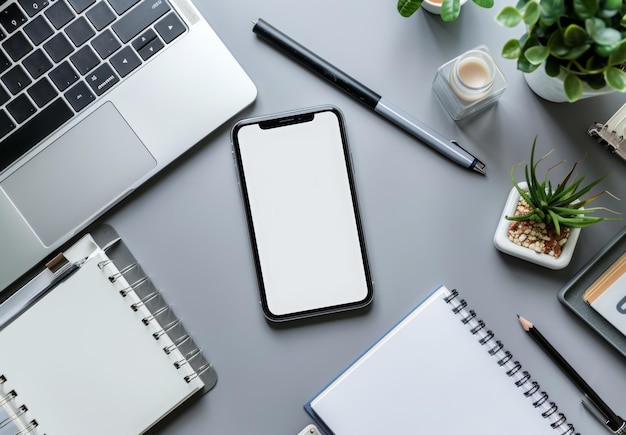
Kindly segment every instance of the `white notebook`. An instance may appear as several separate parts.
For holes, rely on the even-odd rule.
[[[467,305],[457,292],[441,286],[359,357],[309,401],[305,404],[305,408],[321,428],[337,435],[394,434],[441,434],[462,433],[488,435],[514,434],[550,435],[573,434],[575,429],[539,385]]]
[[[89,257],[78,270],[0,331],[0,435],[22,433],[54,435],[137,434],[145,432],[192,396],[203,393],[215,383],[210,365],[197,366],[205,358],[186,333],[175,329],[182,327],[158,292],[154,291],[148,278],[138,277],[140,266],[133,262],[120,268],[89,235],[73,247]],[[124,250],[125,246],[117,241],[111,250]]]

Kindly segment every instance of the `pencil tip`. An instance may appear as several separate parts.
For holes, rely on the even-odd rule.
[[[518,315],[518,319],[523,329],[527,332],[533,327],[533,324],[522,316]]]

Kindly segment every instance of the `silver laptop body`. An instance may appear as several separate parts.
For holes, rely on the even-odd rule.
[[[168,36],[159,35],[153,45],[141,46],[130,58],[120,54],[123,47],[141,43],[144,33],[120,35],[113,29],[114,38],[109,38],[121,47],[102,61],[112,73],[106,78],[97,68],[83,75],[77,74],[78,78],[90,92],[71,92],[72,86],[60,93],[59,98],[73,98],[72,103],[54,107],[55,115],[73,109],[73,104],[85,105],[72,118],[13,163],[6,165],[0,173],[0,290],[4,289],[152,176],[254,100],[257,89],[228,50],[189,0],[156,0],[149,0],[150,4],[139,1],[129,8],[157,9],[164,7],[170,9],[150,25],[147,34],[171,30],[174,26],[159,21],[174,14],[184,23],[184,31],[167,43]],[[14,125],[17,146],[21,146],[23,137],[41,134],[41,130]],[[28,31],[18,23],[11,33],[4,30],[0,54],[12,48],[6,41],[13,36]],[[21,92],[32,100],[36,99],[36,92],[16,90],[11,81],[0,77],[0,90]],[[137,54],[147,57],[138,67],[122,78],[115,68],[126,68],[129,63],[137,62]],[[32,53],[40,49],[44,54],[51,47],[44,42],[39,45],[33,44]],[[40,0],[40,5],[50,7],[66,0]],[[52,67],[40,76],[53,80],[54,59]],[[1,107],[7,119],[15,106]],[[0,6],[0,17],[5,9],[16,2],[12,0]],[[104,0],[85,0],[94,6]],[[89,7],[75,16],[86,17]],[[85,101],[91,94],[96,94],[96,101]],[[94,48],[95,43],[88,41],[81,45]],[[141,18],[146,13],[138,12],[136,16]],[[72,37],[74,31],[65,31]]]

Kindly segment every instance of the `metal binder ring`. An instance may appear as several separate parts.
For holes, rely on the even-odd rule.
[[[154,292],[149,294],[142,299],[138,302],[131,304],[131,308],[133,311],[137,311],[139,307],[146,304],[147,302],[159,294],[159,293],[160,292],[156,291]]]
[[[467,307],[467,303],[464,299],[460,299],[462,300],[459,300],[459,304],[455,307],[452,310],[454,314],[457,314],[466,307]]]
[[[513,376],[516,373],[521,369],[521,365],[518,360],[514,362],[514,367],[512,368],[508,371],[506,373],[509,377]]]
[[[475,311],[470,309],[468,315],[462,318],[462,323],[465,324],[466,324],[474,318],[476,317],[476,315]]]
[[[492,356],[499,352],[499,351],[503,349],[503,345],[501,341],[500,340],[496,340],[495,345],[494,347],[490,349],[488,353]]]
[[[557,406],[554,402],[550,402],[550,407],[545,411],[541,414],[544,418],[546,418],[553,414],[557,411],[558,407]]]
[[[145,283],[149,279],[146,275],[146,277],[141,278],[136,281],[131,285],[119,291],[122,296],[125,297],[132,291],[133,291],[138,287]]]
[[[479,343],[482,345],[486,344],[494,338],[494,333],[490,330],[488,330],[485,336],[479,340]]]
[[[511,360],[513,356],[512,355],[509,351],[505,351],[505,356],[498,361],[498,364],[501,366],[505,364],[510,360]]]
[[[33,420],[28,423],[28,424],[24,429],[16,434],[17,435],[26,434],[30,433],[35,430],[38,426],[38,424],[36,420]]]
[[[2,406],[7,403],[14,399],[17,395],[17,394],[14,389],[9,392],[5,396],[0,398],[0,406]]]
[[[538,407],[548,400],[548,396],[547,393],[543,392],[540,393],[540,398],[536,401],[533,404],[534,407]]]
[[[449,295],[443,298],[446,303],[450,303],[452,300],[458,296],[458,292],[456,289],[452,289],[451,291],[450,289],[450,295]]]
[[[176,319],[170,323],[160,330],[152,334],[157,341],[160,337],[179,324],[180,320]]]
[[[109,259],[105,260],[104,260],[97,263],[97,265],[101,270],[109,264],[110,264],[113,262]]]
[[[477,322],[479,323],[469,331],[474,335],[479,331],[485,327],[485,322],[482,320],[480,318]]]
[[[551,422],[551,427],[555,429],[565,424],[567,419],[563,413],[559,413],[558,415],[559,417],[557,420],[552,423]]]
[[[151,315],[143,318],[142,321],[145,325],[147,325],[158,316],[169,309],[169,306],[165,305],[152,313]]]
[[[532,384],[531,388],[530,388],[523,394],[527,397],[534,395],[540,388],[540,385],[535,381],[533,381]]]
[[[515,382],[516,387],[520,387],[530,380],[531,376],[528,371],[524,371],[523,374],[522,378]]]
[[[174,366],[178,369],[183,366],[183,365],[188,363],[198,355],[202,353],[201,352],[200,348],[196,348],[184,355],[184,359],[178,361],[174,363]]]
[[[195,378],[200,376],[207,371],[212,367],[212,363],[207,363],[194,372],[192,375],[188,375],[184,377],[184,380],[188,383]]]
[[[174,341],[172,345],[164,347],[163,349],[165,353],[169,355],[174,349],[178,348],[178,346],[191,338],[189,334],[185,334]]]
[[[568,424],[568,428],[564,433],[563,431],[562,435],[573,435],[575,431],[575,429],[573,425],[572,424]]]
[[[129,265],[128,265],[118,272],[108,277],[109,281],[113,283],[122,276],[137,265],[137,263],[133,263]]]

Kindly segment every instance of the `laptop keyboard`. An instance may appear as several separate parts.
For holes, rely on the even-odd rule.
[[[185,31],[185,25],[165,0],[18,0],[0,12],[0,171],[9,166],[54,131],[103,95]]]

